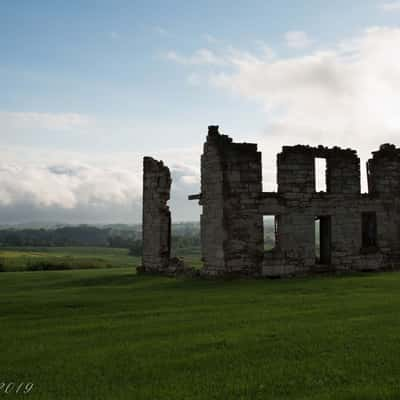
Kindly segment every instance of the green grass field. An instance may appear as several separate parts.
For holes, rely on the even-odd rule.
[[[136,276],[133,268],[41,272],[0,273],[1,382],[34,382],[34,389],[27,395],[0,394],[5,398],[56,399],[147,399],[222,399],[345,399],[400,399],[400,273],[370,275],[283,280],[256,280],[214,281]]]
[[[83,269],[94,268],[135,267],[140,264],[140,257],[128,256],[128,249],[111,248],[101,247],[45,247],[41,248],[37,247],[15,247],[13,248],[0,248],[0,265],[3,271],[21,271],[29,269],[47,269],[49,266],[55,269]]]

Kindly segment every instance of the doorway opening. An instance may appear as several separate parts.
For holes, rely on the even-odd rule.
[[[362,215],[362,248],[377,248],[377,223],[376,212],[363,212]]]
[[[263,215],[263,229],[264,247],[264,251],[270,251],[276,248],[277,244],[279,216],[275,215]]]
[[[327,265],[331,264],[331,216],[317,216],[315,219],[315,239],[316,259],[316,263],[319,264]]]

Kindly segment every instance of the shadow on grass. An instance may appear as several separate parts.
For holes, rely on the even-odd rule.
[[[129,271],[126,270],[122,271],[101,270],[97,270],[63,271],[69,275],[67,279],[64,278],[62,282],[58,281],[49,282],[49,286],[53,288],[92,287],[128,287],[134,290],[163,290],[192,290],[197,288],[208,289],[218,288],[226,286],[239,285],[242,280],[213,280],[200,278],[184,277],[168,277],[152,275],[137,275],[135,270]],[[244,280],[244,282],[255,282],[255,280]]]
[[[373,289],[376,285],[375,279],[379,276],[383,278],[386,274],[357,273],[348,275],[337,275],[315,276],[297,278],[273,280],[269,279],[217,279],[213,280],[196,277],[169,277],[142,275],[137,275],[135,270],[108,270],[64,271],[69,277],[64,276],[62,282],[58,280],[48,282],[46,286],[59,289],[63,288],[96,287],[106,288],[121,287],[134,291],[161,291],[165,292],[172,291],[211,291],[224,289],[230,291],[237,291],[237,295],[248,287],[266,294],[275,294],[281,292],[293,295],[310,295],[323,293],[328,296],[331,292],[345,294],[350,290],[366,290]]]
[[[108,274],[97,276],[89,277],[91,276],[84,276],[83,277],[81,273],[80,276],[76,276],[70,275],[70,279],[66,280],[62,282],[53,282],[52,287],[62,288],[75,287],[93,287],[97,286],[101,287],[108,286],[130,286],[134,285],[137,278],[135,271],[131,273],[121,274]]]

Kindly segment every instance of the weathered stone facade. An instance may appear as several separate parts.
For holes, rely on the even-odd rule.
[[[161,272],[168,269],[170,260],[171,224],[171,217],[169,208],[167,204],[170,197],[171,180],[170,171],[162,162],[146,156],[143,161],[143,245],[142,268],[148,272]]]
[[[227,136],[218,134],[218,127],[211,126],[204,147],[204,152],[201,159],[201,188],[200,203],[203,207],[201,218],[202,252],[204,264],[204,273],[212,275],[219,275],[229,273],[245,273],[250,275],[257,274],[263,254],[263,221],[262,216],[259,212],[259,199],[262,189],[262,176],[261,153],[257,151],[257,144],[236,144]]]
[[[217,126],[210,126],[201,161],[201,193],[189,197],[198,200],[202,207],[201,224],[202,253],[204,263],[203,274],[214,276],[236,275],[259,276],[288,276],[315,273],[394,269],[400,267],[400,150],[393,145],[382,145],[367,164],[369,194],[361,194],[360,183],[360,161],[355,151],[350,149],[302,146],[285,146],[277,158],[278,192],[263,192],[261,156],[256,144],[235,143],[228,136],[219,134]],[[145,190],[155,190],[155,197],[146,196],[154,203],[150,207],[144,198],[144,230],[152,233],[144,236],[144,264],[163,269],[168,261],[166,246],[153,246],[145,241],[155,236],[160,237],[170,222],[161,219],[159,213],[152,211],[158,203],[158,191],[164,192],[165,186],[157,185],[149,178],[152,185],[145,186]],[[275,216],[276,241],[275,248],[264,252],[263,215]],[[326,159],[326,192],[316,192],[315,158]],[[316,234],[320,236],[318,252],[316,246]],[[319,221],[319,232],[316,233],[316,221]],[[162,253],[164,257],[156,257]]]

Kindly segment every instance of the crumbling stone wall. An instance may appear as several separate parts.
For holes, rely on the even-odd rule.
[[[285,275],[314,273],[320,271],[341,271],[374,270],[390,268],[396,263],[396,250],[399,244],[399,236],[394,234],[395,228],[398,224],[399,211],[396,207],[396,194],[387,202],[377,193],[364,195],[360,195],[360,161],[355,151],[350,149],[302,146],[284,147],[278,158],[278,196],[281,206],[279,212],[279,238],[277,251],[265,255],[262,272],[263,275]],[[330,265],[320,265],[316,259],[316,243],[315,222],[317,218],[329,220],[329,253]],[[394,187],[396,182],[400,182],[400,177],[395,176],[398,170],[393,166],[393,161],[384,163],[382,150],[373,156],[379,160],[379,167],[373,161],[369,161],[371,182],[380,182],[381,178],[389,173],[387,186]],[[376,241],[378,245],[374,248],[365,248],[362,242],[363,230],[363,213],[376,213],[378,229]],[[317,157],[327,159],[326,177],[327,185],[326,192],[316,192],[314,162]],[[377,177],[377,169],[382,176]],[[388,151],[386,146],[383,151]],[[266,208],[265,203],[261,208]]]
[[[263,273],[275,275],[275,268],[270,268],[269,264],[281,264],[280,271],[285,274],[299,274],[328,268],[319,266],[316,262],[316,251],[315,222],[317,218],[325,219],[330,218],[330,232],[331,264],[341,262],[341,257],[336,257],[344,252],[353,254],[360,245],[353,240],[360,236],[358,231],[359,227],[358,221],[354,222],[354,210],[352,206],[360,199],[360,163],[355,151],[349,149],[343,150],[337,147],[332,148],[303,146],[285,146],[277,157],[278,179],[278,194],[281,202],[285,205],[279,214],[278,239],[278,251],[274,252],[280,259],[271,263],[270,255],[264,258]],[[315,185],[315,158],[323,158],[327,160],[326,177],[327,188],[325,192],[317,193]]]
[[[224,188],[224,171],[226,167],[221,156],[221,148],[232,142],[232,140],[225,136],[220,136],[217,132],[217,128],[213,127],[209,127],[209,131],[201,160],[201,188],[200,203],[203,207],[203,211],[200,218],[201,228],[201,234],[202,256],[205,268],[210,275],[217,275],[226,270],[226,262],[225,245],[227,238],[227,230],[225,224],[226,220],[224,212],[225,195]]]
[[[142,267],[147,272],[162,272],[168,268],[170,259],[171,235],[171,217],[169,208],[167,204],[170,197],[171,178],[169,169],[164,165],[162,161],[158,161],[150,157],[145,157],[143,162],[143,246]]]
[[[400,227],[400,150],[391,145],[384,145],[368,163],[370,194],[361,195],[360,176],[360,160],[355,151],[351,149],[303,146],[285,146],[277,158],[278,191],[265,193],[261,192],[261,159],[255,144],[235,144],[229,137],[219,134],[217,128],[211,126],[203,156],[201,205],[203,206],[202,231],[207,233],[203,243],[203,250],[206,272],[213,270],[208,258],[214,253],[212,246],[219,242],[221,264],[218,272],[229,274],[233,272],[262,276],[293,275],[332,271],[377,270],[399,266]],[[264,252],[262,242],[262,215],[275,215],[277,223],[276,232],[276,246],[272,251]],[[376,246],[365,247],[362,238],[368,228],[363,226],[364,213],[375,215],[377,225]],[[316,192],[315,181],[315,158],[326,158],[326,192]],[[328,265],[317,259],[315,219],[320,220],[324,245],[322,260],[330,260]],[[213,219],[208,211],[210,206],[217,198],[220,221]],[[219,183],[216,192],[208,183],[215,171],[218,171]],[[210,159],[214,160],[219,168],[208,168]],[[211,235],[221,229],[222,234]]]
[[[228,136],[219,134],[217,126],[210,126],[201,161],[202,174],[200,203],[204,208],[201,216],[202,248],[205,273],[213,275],[242,273],[240,274],[253,274],[257,272],[262,261],[263,235],[262,217],[258,211],[259,197],[262,191],[261,182],[261,155],[257,150],[257,145],[251,144],[235,144]]]
[[[367,163],[367,168],[369,192],[373,198],[378,198],[380,204],[383,209],[382,214],[380,218],[386,217],[386,223],[384,231],[381,226],[381,222],[378,218],[378,234],[384,242],[387,247],[393,249],[397,252],[400,250],[400,149],[391,144],[385,144],[380,147],[379,151],[373,152],[373,157]],[[382,236],[384,233],[384,239]]]
[[[386,144],[381,146],[379,151],[373,152],[373,157],[367,163],[367,167],[369,191],[370,194],[377,195],[383,197],[387,196],[391,197],[393,196],[400,197],[400,150],[393,145],[389,144]]]
[[[284,146],[282,153],[278,154],[277,161],[278,193],[302,194],[309,197],[315,190],[315,166],[313,154],[307,146],[293,146],[295,147]]]
[[[319,147],[318,150],[317,157],[326,158],[327,162],[326,176],[327,190],[328,193],[341,194],[360,194],[361,190],[360,169],[360,160],[355,150],[348,149],[344,150],[337,147],[330,149]]]
[[[337,272],[371,270],[396,269],[400,268],[400,149],[388,144],[382,146],[367,163],[369,194],[361,194],[360,183],[360,161],[355,150],[336,147],[284,146],[277,158],[278,192],[262,192],[262,179],[261,156],[256,144],[235,143],[228,136],[220,134],[217,126],[210,126],[201,161],[201,193],[189,197],[198,200],[202,207],[201,224],[202,257],[204,262],[203,275],[283,276],[307,274],[330,271]],[[171,182],[168,169],[161,163],[145,157],[144,166],[143,236],[144,240],[143,263],[148,270],[165,271],[169,261],[170,217],[167,203]],[[272,215],[276,217],[276,244],[274,249],[265,253],[263,249],[263,215]],[[315,158],[326,158],[326,191],[315,191]],[[316,245],[316,220],[320,221],[321,252],[318,260]]]

